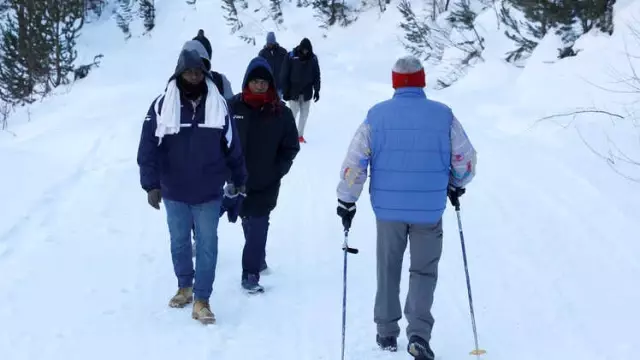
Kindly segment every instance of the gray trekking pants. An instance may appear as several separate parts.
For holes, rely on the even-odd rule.
[[[290,100],[289,102],[289,106],[292,111],[294,118],[298,118],[297,127],[299,136],[304,136],[304,131],[309,113],[311,102],[311,100],[307,101],[304,101],[304,95],[299,95],[298,99]]]
[[[410,269],[409,288],[404,309],[404,313],[408,322],[406,332],[407,338],[416,335],[427,341],[430,341],[434,320],[431,311],[437,280],[438,266],[442,251],[443,232],[441,219],[437,224],[411,224],[377,220],[377,290],[374,311],[374,320],[377,325],[377,331],[380,336],[387,337],[398,337],[401,332],[397,322],[403,317],[399,297],[403,258],[406,247],[409,239],[410,261]]]

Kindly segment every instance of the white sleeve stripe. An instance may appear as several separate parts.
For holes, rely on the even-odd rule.
[[[232,144],[233,136],[233,130],[231,122],[231,117],[228,117],[228,123],[227,130],[225,136],[227,143],[228,148],[231,148]]]

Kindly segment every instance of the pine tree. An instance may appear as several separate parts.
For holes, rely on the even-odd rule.
[[[132,16],[133,8],[133,3],[136,0],[117,0],[118,8],[116,11],[116,20],[118,25],[123,32],[127,40],[132,36],[130,29],[130,24],[133,19],[133,14]]]
[[[460,36],[461,40],[451,44],[465,53],[465,58],[462,59],[460,65],[465,66],[469,65],[471,61],[478,58],[482,59],[482,53],[484,49],[484,38],[480,35],[475,27],[475,22],[477,15],[471,8],[470,0],[460,0],[453,8],[447,19]]]
[[[315,16],[321,23],[320,27],[326,29],[337,24],[343,27],[347,27],[348,26],[357,20],[357,16],[353,16],[356,10],[350,6],[346,4],[344,0],[313,0],[312,5],[316,13]]]
[[[548,0],[507,0],[508,5],[512,8],[521,12],[527,21],[523,23],[518,22],[513,19],[509,10],[504,3],[501,12],[501,21],[510,28],[505,31],[505,35],[516,42],[518,48],[508,53],[506,60],[512,62],[527,58],[542,38],[556,27],[563,11],[558,1]]]
[[[0,15],[4,15],[5,12],[10,8],[7,0],[0,0]]]
[[[571,16],[576,18],[577,22],[581,27],[581,33],[588,33],[591,29],[596,28],[605,33],[612,34],[613,32],[613,23],[612,19],[613,15],[613,5],[615,4],[615,0],[562,0],[561,2]]]
[[[432,28],[427,19],[420,19],[413,10],[410,0],[401,0],[397,7],[404,19],[400,24],[400,28],[404,31],[404,38],[403,47],[413,55],[424,60],[429,60],[438,49],[438,43],[434,41]]]
[[[139,15],[143,18],[144,22],[145,31],[150,32],[155,26],[155,7],[154,0],[140,0],[139,7]]]
[[[238,9],[236,6],[236,0],[222,0],[222,8],[226,13],[224,17],[228,24],[231,28],[231,33],[234,34],[244,26],[242,22],[239,18]]]
[[[512,40],[517,45],[517,49],[507,52],[506,62],[516,63],[527,58],[532,52],[538,44],[536,41],[531,40],[521,32],[521,23],[513,19],[509,8],[505,7],[503,3],[500,12],[500,20],[506,25],[508,29],[504,31],[505,36]]]
[[[49,58],[50,46],[42,29],[46,8],[46,3],[38,1],[7,0],[8,8],[5,21],[0,28],[2,33],[2,40],[0,44],[0,51],[2,55],[0,62],[0,99],[12,105],[35,102],[34,95],[47,93],[48,88],[43,89],[38,86],[47,83],[49,72]]]
[[[47,4],[47,15],[44,21],[45,27],[44,32],[46,33],[49,44],[50,51],[49,55],[50,71],[48,83],[54,87],[69,83],[68,75],[74,71],[74,63],[77,57],[77,51],[75,50],[76,40],[83,25],[83,15],[84,9],[83,0],[40,0]]]
[[[282,0],[270,0],[270,10],[269,12],[271,17],[276,24],[282,24],[284,20],[283,17],[282,4]]]
[[[22,16],[17,16],[9,15],[2,27],[2,41],[0,44],[0,50],[3,56],[0,59],[0,99],[4,102],[14,105],[24,102],[29,103],[33,102],[32,96],[36,83],[34,78],[30,76],[28,69],[28,65],[24,56],[25,39],[19,37],[19,23],[25,18]]]
[[[84,0],[85,4],[85,15],[94,15],[98,17],[99,18],[102,14],[104,8],[106,4],[106,0]],[[87,21],[89,19],[85,19],[86,22]]]

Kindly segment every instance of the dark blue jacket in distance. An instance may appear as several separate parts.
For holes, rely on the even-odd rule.
[[[259,52],[259,56],[265,58],[268,62],[273,74],[274,80],[276,82],[276,86],[279,91],[283,88],[280,84],[281,72],[282,65],[285,59],[288,54],[287,50],[282,47],[276,42],[274,48],[269,48],[266,46]]]
[[[164,135],[161,145],[155,133],[157,125],[155,106],[157,101],[160,110],[165,96],[158,97],[151,105],[143,124],[137,158],[140,169],[140,179],[142,188],[146,190],[161,189],[163,198],[194,205],[220,199],[223,193],[223,187],[231,171],[231,181],[238,186],[245,185],[247,176],[242,150],[234,121],[228,116],[222,129],[201,127],[205,119],[205,93],[198,104],[181,96],[181,127],[179,133]],[[176,69],[176,74],[181,73],[180,69]]]

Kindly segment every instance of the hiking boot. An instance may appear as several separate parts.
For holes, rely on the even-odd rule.
[[[410,337],[409,343],[407,347],[407,351],[413,356],[415,360],[434,360],[435,358],[434,354],[430,347],[428,342],[423,339],[415,335]]]
[[[264,288],[259,284],[259,278],[257,275],[253,274],[247,274],[247,275],[243,277],[241,284],[242,286],[249,294],[253,294],[260,293],[264,292]]]
[[[172,297],[168,305],[173,308],[182,308],[193,301],[193,290],[190,286],[189,288],[182,288],[178,289],[177,293]]]
[[[380,349],[393,352],[397,351],[397,338],[393,336],[387,337],[381,337],[380,335],[376,335],[376,341]]]
[[[192,314],[192,318],[199,321],[203,324],[206,325],[215,323],[215,317],[210,308],[210,304],[206,301],[200,300],[196,300],[193,306]]]

